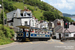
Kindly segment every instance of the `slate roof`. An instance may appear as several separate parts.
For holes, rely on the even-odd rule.
[[[7,18],[11,18],[9,19],[13,18],[13,14],[17,11],[15,10],[13,11],[12,11],[8,13],[7,14]]]
[[[75,25],[69,25],[68,31],[69,30],[71,32],[75,32]],[[67,30],[66,32],[68,32]],[[64,28],[64,30],[65,30],[65,29]]]

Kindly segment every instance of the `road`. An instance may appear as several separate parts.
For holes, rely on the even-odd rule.
[[[70,41],[62,42],[58,41],[60,40],[56,40],[50,39],[52,40],[44,41],[38,41],[26,42],[15,42],[15,43],[10,45],[6,45],[6,47],[2,48],[0,48],[0,50],[75,50],[75,41],[72,41],[68,42]]]

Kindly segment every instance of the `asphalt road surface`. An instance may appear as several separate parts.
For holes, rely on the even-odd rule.
[[[0,46],[1,47],[0,50],[75,50],[75,41],[71,41],[61,42],[59,40],[55,40],[51,39],[52,40],[44,41],[39,41],[25,42],[14,42],[14,43],[3,46],[2,47]]]

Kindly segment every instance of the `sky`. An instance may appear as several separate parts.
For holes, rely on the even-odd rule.
[[[54,7],[63,13],[74,14],[75,14],[75,0],[40,0],[46,2]]]

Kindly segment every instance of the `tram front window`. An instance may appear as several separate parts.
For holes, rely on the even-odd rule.
[[[19,32],[23,32],[22,28],[21,30],[20,28]]]

